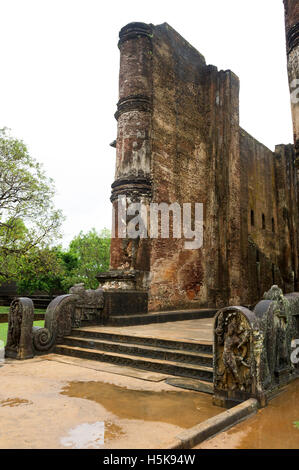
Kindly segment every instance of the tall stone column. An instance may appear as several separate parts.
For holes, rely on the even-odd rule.
[[[296,174],[297,186],[297,215],[299,218],[299,5],[298,0],[284,0],[285,14],[286,37],[288,72],[291,100],[291,104],[293,124],[295,155]],[[299,288],[298,279],[296,287]],[[297,242],[299,246],[299,236]],[[297,279],[299,273],[297,273]]]
[[[292,116],[293,120],[294,137],[294,141],[296,149],[296,157],[299,158],[299,5],[298,0],[284,0],[285,12],[286,37],[288,68],[288,73],[291,97]]]
[[[127,284],[120,280],[130,277],[128,288],[146,289],[149,275],[149,257],[150,244],[148,239],[139,236],[132,238],[126,235],[126,229],[129,221],[134,215],[126,215],[124,211],[128,208],[130,203],[142,203],[147,207],[151,198],[151,148],[150,141],[152,101],[152,26],[142,23],[130,23],[120,30],[119,36],[120,62],[119,85],[119,99],[115,116],[117,120],[116,161],[115,180],[112,185],[112,195],[114,236],[111,243],[110,273],[111,279],[117,280],[114,287],[123,287]]]

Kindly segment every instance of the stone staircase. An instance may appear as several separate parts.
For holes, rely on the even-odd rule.
[[[87,326],[82,328],[77,328],[73,330],[70,336],[65,337],[62,343],[57,345],[54,352],[58,354],[94,360],[166,374],[196,379],[206,382],[213,382],[213,365],[212,342],[200,340],[200,342],[164,339],[146,336],[129,335],[116,330],[113,332],[101,331],[101,327],[97,328],[90,328]]]

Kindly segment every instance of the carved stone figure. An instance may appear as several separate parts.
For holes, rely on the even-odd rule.
[[[266,405],[268,398],[283,385],[291,380],[295,367],[291,362],[292,345],[292,338],[299,338],[299,293],[288,294],[284,296],[282,290],[275,284],[269,291],[264,294],[264,298],[256,305],[253,311],[243,307],[228,307],[221,310],[216,314],[214,328],[214,403],[223,406],[230,406],[251,397],[256,397],[262,406]]]
[[[263,296],[264,300],[270,300],[279,302],[283,303],[284,299],[283,292],[277,285],[273,285],[270,289],[269,291],[265,292]]]
[[[69,293],[72,294],[76,295],[79,297],[78,301],[85,305],[89,305],[93,307],[94,308],[103,308],[104,304],[104,299],[103,290],[100,288],[96,290],[85,290],[84,285],[84,283],[79,283],[81,284],[77,284],[70,288]]]
[[[290,346],[292,333],[291,332],[292,319],[290,302],[287,297],[284,296],[282,290],[274,284],[269,291],[264,294],[264,299],[272,301],[271,302],[268,312],[268,324],[272,324],[271,330],[268,329],[267,333],[268,339],[268,346],[272,354],[271,369],[272,376],[275,375],[279,377],[283,370],[285,376],[291,369],[290,353],[291,355]]]
[[[5,357],[7,357],[24,360],[23,359],[33,358],[32,339],[32,330],[34,315],[34,306],[32,300],[28,298],[18,298],[13,300],[10,307],[8,323],[8,330],[7,343],[5,349]]]
[[[237,390],[244,391],[248,388],[250,380],[250,334],[250,330],[246,320],[239,312],[230,310],[223,309],[216,320],[217,324],[215,331],[217,346],[215,344],[215,350],[217,350],[217,354],[215,361],[217,365],[216,370],[215,381],[217,388],[222,390],[231,391]]]
[[[232,385],[232,390],[238,386],[239,386],[242,391],[246,388],[239,372],[240,364],[250,369],[250,367],[244,359],[247,352],[247,347],[242,355],[239,352],[241,348],[248,340],[248,331],[242,336],[240,335],[241,331],[239,330],[238,325],[235,318],[228,324],[227,333],[224,343],[224,347],[222,359],[227,372],[230,372],[233,376],[235,381]]]
[[[77,284],[70,289],[70,294],[77,296],[77,300],[75,304],[75,310],[73,314],[73,326],[80,327],[82,321],[93,321],[97,322],[101,320],[99,318],[104,307],[104,293],[103,289],[99,288],[96,290],[84,290],[84,283],[79,283],[81,284]]]

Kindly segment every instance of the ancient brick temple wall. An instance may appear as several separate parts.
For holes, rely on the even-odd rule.
[[[241,180],[242,231],[242,245],[243,261],[248,283],[246,289],[246,299],[253,300],[259,298],[265,292],[266,287],[273,284],[273,273],[272,264],[277,265],[278,245],[277,238],[272,230],[277,231],[277,214],[275,168],[274,156],[272,152],[242,129],[240,129]]]
[[[203,140],[204,126],[203,117],[200,111],[204,106],[204,83],[203,78],[206,67],[204,58],[167,25],[156,26],[153,37],[153,102],[152,125],[152,158],[153,202],[179,203],[181,207],[184,202],[206,202],[207,155]],[[186,303],[195,303],[199,296],[207,298],[207,294],[201,291],[205,283],[206,262],[207,258],[201,250],[185,250],[183,239],[152,239],[151,264],[150,304],[154,310]]]
[[[295,157],[293,146],[278,145],[274,153],[247,133],[241,128],[240,133],[241,173],[242,234],[242,244],[243,260],[246,272],[248,272],[248,281],[245,298],[255,300],[262,295],[270,284],[278,284],[287,292],[291,292],[297,288],[298,258],[297,235],[297,207]]]
[[[153,38],[153,102],[152,125],[152,154],[153,202],[204,203],[204,243],[202,249],[192,250],[184,250],[184,240],[162,239],[152,240],[151,259],[151,268],[150,303],[153,309],[177,306],[184,307],[190,306],[213,305],[220,302],[228,303],[232,296],[238,298],[233,283],[240,291],[241,277],[239,271],[240,216],[239,199],[233,193],[239,193],[238,161],[239,157],[239,104],[238,100],[239,86],[238,79],[229,71],[219,73],[215,67],[207,67],[203,56],[191,46],[167,24],[155,27]],[[235,230],[239,234],[234,238]]]
[[[111,251],[111,269],[135,271],[138,275],[137,287],[149,292],[149,310],[251,304],[276,281],[282,287],[292,291],[298,274],[298,261],[296,225],[298,220],[297,190],[293,146],[279,146],[274,154],[239,127],[239,79],[230,71],[218,71],[215,66],[206,65],[204,57],[167,24],[155,26],[132,22],[120,31],[120,98],[116,115],[118,123],[116,170],[115,181],[112,186],[112,201],[117,211],[117,196],[125,194],[129,201],[178,203],[204,203],[204,239],[202,249],[185,250],[184,239],[113,239]]]

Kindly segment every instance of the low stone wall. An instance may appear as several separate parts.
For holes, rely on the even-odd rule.
[[[58,295],[64,294],[62,292],[58,292],[52,295],[47,294],[40,292],[34,292],[33,294],[29,294],[25,292],[18,294],[17,285],[14,281],[10,283],[7,283],[0,286],[0,306],[9,306],[14,299],[18,297],[29,297],[33,300],[35,308],[46,309],[51,301]]]
[[[208,439],[221,432],[230,428],[245,419],[255,414],[258,408],[258,402],[254,399],[250,399],[234,407],[230,410],[225,411],[179,434],[173,442],[169,445],[168,449],[190,449]]]

